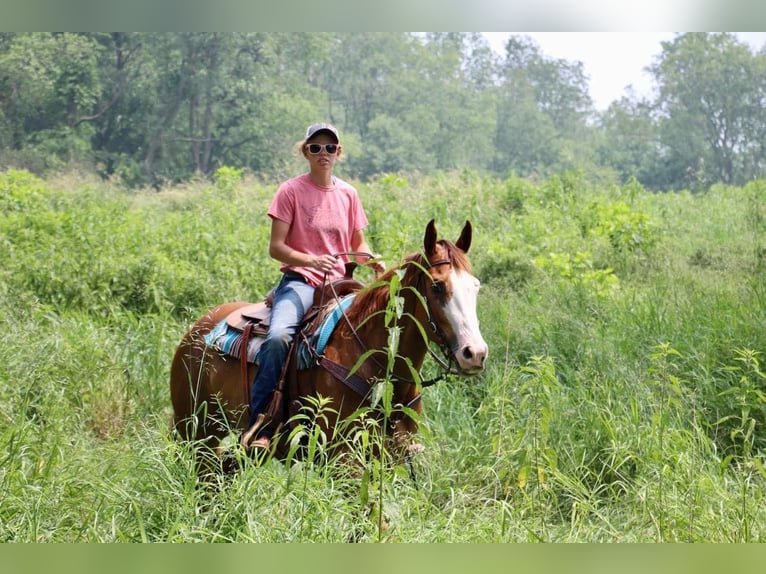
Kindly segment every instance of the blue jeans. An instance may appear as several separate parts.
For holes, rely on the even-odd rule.
[[[298,329],[305,314],[313,304],[314,288],[297,275],[285,274],[277,286],[271,311],[269,330],[257,355],[258,370],[253,383],[250,402],[250,419],[248,427],[254,424],[259,414],[266,409],[280,377],[290,345]],[[274,431],[267,429],[262,434],[270,434]]]

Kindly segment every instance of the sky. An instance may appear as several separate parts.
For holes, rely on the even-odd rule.
[[[536,42],[545,56],[552,58],[583,62],[586,75],[589,79],[590,94],[597,110],[603,111],[614,101],[627,94],[626,89],[630,85],[638,96],[651,96],[654,87],[652,78],[645,70],[661,53],[661,42],[672,40],[676,34],[672,32],[513,32],[529,36]],[[766,32],[736,33],[755,52],[766,44]],[[486,31],[485,35],[496,52],[503,54],[505,41],[510,33]]]

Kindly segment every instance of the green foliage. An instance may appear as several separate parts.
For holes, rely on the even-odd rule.
[[[605,238],[613,249],[618,252],[632,253],[640,250],[646,252],[657,242],[648,214],[633,209],[622,200],[607,204],[593,204],[585,215],[586,220],[583,224],[583,233],[592,233],[597,237]]]
[[[27,171],[21,170],[9,170],[0,174],[0,214],[7,215],[11,212],[34,212],[44,206],[45,200],[45,186],[44,182]]]
[[[762,114],[762,99],[766,85],[761,79],[765,63],[763,54],[754,54],[731,33],[686,33],[663,45],[663,53],[650,70],[663,87],[657,102],[664,115],[660,131],[662,143],[669,151],[670,161],[675,171],[675,186],[687,185],[695,190],[704,189],[712,183],[741,184],[763,173],[758,159],[764,136],[759,122],[744,119]]]
[[[45,189],[41,182],[32,176],[22,177],[17,171],[0,174],[0,186],[8,190],[5,201],[19,205],[22,200],[29,206],[35,201],[35,209],[6,216],[0,223],[6,241],[0,245],[0,250],[9,263],[3,270],[10,291],[28,292],[44,303],[61,308],[86,309],[97,314],[107,314],[118,308],[144,313],[168,312],[183,313],[190,309],[201,310],[214,298],[241,299],[262,296],[270,287],[269,278],[274,276],[275,269],[269,270],[266,246],[267,228],[250,225],[248,217],[256,218],[257,208],[263,209],[269,190],[263,189],[260,202],[247,201],[244,196],[215,200],[204,184],[187,191],[183,198],[171,193],[161,197],[151,194],[129,195],[122,191],[107,192],[106,197],[94,188],[85,188],[74,193]],[[231,190],[236,172],[223,170],[221,180]],[[211,282],[198,282],[200,268],[211,274]]]
[[[0,173],[0,517],[0,540],[19,542],[293,542],[513,542],[526,541],[649,542],[757,542],[765,539],[766,380],[764,374],[766,302],[760,251],[766,243],[760,208],[764,184],[757,180],[744,187],[714,187],[704,193],[652,194],[636,183],[598,186],[580,172],[565,172],[539,182],[513,176],[500,181],[468,169],[431,176],[391,174],[358,184],[370,221],[368,239],[390,266],[422,248],[423,230],[433,216],[442,235],[454,239],[467,218],[474,224],[471,261],[481,282],[478,315],[491,352],[486,373],[466,381],[452,376],[425,390],[418,439],[427,449],[406,466],[375,456],[379,423],[362,408],[348,424],[357,429],[347,441],[362,472],[355,474],[328,455],[335,437],[325,437],[313,422],[334,415],[336,407],[320,399],[305,410],[300,430],[318,463],[255,465],[246,460],[240,473],[204,486],[196,478],[192,451],[171,437],[168,386],[169,361],[189,323],[213,306],[228,300],[260,298],[275,282],[279,271],[267,252],[269,225],[265,213],[275,188],[253,181],[240,167],[218,167],[215,180],[134,192],[111,183],[72,177],[45,181],[18,169]],[[379,404],[395,413],[386,382],[376,388]],[[392,329],[385,359],[395,357],[399,343]],[[429,358],[421,375],[430,380],[439,370]],[[388,317],[402,312],[393,296]]]
[[[285,154],[310,122],[330,120],[342,129],[348,178],[368,182],[386,173],[426,174],[465,169],[546,179],[571,170],[582,170],[595,180],[627,182],[633,177],[652,190],[686,188],[699,193],[718,183],[740,185],[762,176],[764,140],[763,103],[766,90],[766,55],[752,52],[731,33],[686,33],[665,44],[651,69],[658,91],[655,99],[639,99],[629,94],[599,114],[593,107],[582,62],[548,57],[533,40],[518,33],[509,37],[503,55],[494,54],[483,34],[451,32],[407,33],[169,32],[66,32],[5,33],[0,40],[0,164],[47,175],[77,168],[134,188],[211,178],[221,166],[232,166],[265,178],[284,179],[297,164]]]
[[[244,170],[226,166],[217,169],[214,175],[214,179],[216,188],[219,192],[229,192],[233,191],[236,185],[240,183],[243,177],[243,171]]]
[[[613,288],[617,285],[618,279],[611,269],[594,269],[590,253],[578,252],[574,254],[551,253],[546,257],[541,256],[534,259],[534,263],[544,271],[555,275],[572,284],[583,288],[599,297],[608,296]]]
[[[727,376],[724,380],[729,384],[718,393],[718,405],[723,416],[715,422],[715,432],[720,433],[723,444],[730,444],[730,456],[740,458],[748,458],[756,451],[762,451],[766,445],[766,437],[763,428],[766,423],[766,376],[761,367],[759,357],[762,353],[749,349],[735,349],[737,364],[723,367],[723,371]]]
[[[8,148],[12,150],[23,149],[23,153],[11,154],[25,167],[42,166],[47,169],[60,169],[64,166],[86,166],[91,163],[92,151],[90,138],[94,135],[94,127],[85,119],[96,112],[102,88],[101,71],[98,66],[99,45],[86,35],[64,33],[60,34],[19,34],[0,56],[0,86],[7,97],[2,100],[3,114],[7,119]]]

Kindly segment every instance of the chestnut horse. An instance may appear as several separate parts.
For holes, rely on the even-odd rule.
[[[331,400],[333,417],[321,417],[317,422],[328,437],[334,436],[335,425],[365,406],[371,406],[372,388],[377,381],[392,382],[391,405],[401,405],[403,415],[389,420],[387,446],[396,454],[404,454],[418,425],[411,415],[422,412],[420,370],[433,341],[441,347],[450,365],[450,372],[466,376],[479,374],[484,368],[489,349],[480,332],[476,309],[479,281],[473,276],[467,255],[472,237],[472,226],[467,220],[457,242],[439,239],[432,219],[426,227],[422,253],[410,255],[400,267],[388,271],[375,281],[359,290],[331,335],[321,356],[309,368],[286,370],[292,391],[283,401],[291,407],[285,421],[296,412],[295,405],[306,404],[306,397],[323,397]],[[172,362],[170,380],[175,429],[182,439],[201,441],[214,450],[221,440],[233,430],[242,430],[248,419],[250,389],[257,366],[249,364],[245,375],[239,361],[206,346],[205,335],[233,311],[247,303],[239,302],[220,305],[201,317],[183,337]],[[280,432],[272,443],[278,457],[284,459],[290,450],[288,432]],[[390,334],[393,327],[399,332],[398,351],[391,354]],[[400,312],[391,314],[391,296],[396,294]],[[399,278],[397,292],[392,293],[396,280],[395,273]],[[295,363],[296,357],[291,353],[289,361]],[[434,354],[444,368],[448,366]]]

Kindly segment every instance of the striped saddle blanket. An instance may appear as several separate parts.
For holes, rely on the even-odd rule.
[[[243,343],[247,345],[247,361],[254,364],[268,328],[268,320],[270,316],[270,309],[263,304],[251,307],[257,311],[239,321],[228,317],[219,322],[204,338],[207,346],[221,353],[239,359],[241,355]],[[321,356],[331,335],[343,314],[353,300],[355,294],[351,294],[330,303],[328,308],[324,312],[324,318],[314,332],[307,337],[311,350],[302,340],[298,351],[298,369],[304,369],[312,366],[312,353]],[[245,332],[242,326],[249,320],[255,324],[248,341],[244,341]]]

